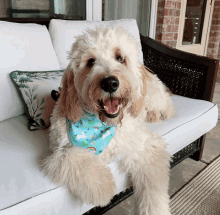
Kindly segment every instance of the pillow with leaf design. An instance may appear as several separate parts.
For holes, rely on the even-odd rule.
[[[20,93],[26,105],[28,110],[29,122],[28,126],[29,130],[36,130],[48,128],[50,125],[50,117],[54,106],[56,102],[51,98],[51,91],[59,88],[63,74],[64,70],[58,70],[56,71],[46,71],[38,72],[18,71],[14,71],[10,73],[11,78],[21,93]]]

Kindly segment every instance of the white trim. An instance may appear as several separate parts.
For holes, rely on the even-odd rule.
[[[155,39],[156,31],[156,26],[157,16],[158,0],[152,0],[151,9],[150,21],[149,32],[149,36],[150,38]]]
[[[206,41],[205,44],[204,56],[207,56],[207,52],[209,40],[210,32],[212,21],[212,17],[214,8],[215,0],[209,0],[209,4],[213,4],[212,5],[211,11],[209,19],[208,28],[207,37],[205,41]]]
[[[91,20],[96,21],[102,21],[102,0],[93,0],[93,6],[92,10],[93,14],[92,15],[93,19]]]
[[[92,17],[93,13],[93,0],[86,0],[86,20],[92,21],[93,19],[93,15]]]

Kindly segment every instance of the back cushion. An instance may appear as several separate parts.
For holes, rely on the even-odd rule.
[[[41,25],[33,24],[22,24],[0,21],[0,105],[0,121],[13,117],[20,115],[24,112],[24,104],[10,78],[9,73],[15,70],[27,71],[58,70],[60,69],[59,63],[54,50],[52,44],[49,33],[46,27]]]
[[[94,29],[98,26],[105,26],[110,25],[118,27],[122,27],[126,30],[137,40],[140,45],[139,47],[140,53],[139,59],[142,64],[143,62],[143,55],[140,42],[140,37],[138,28],[137,23],[135,19],[127,19],[111,21],[74,21],[54,19],[55,20],[51,20],[49,27],[49,30],[54,48],[58,58],[60,65],[61,69],[65,69],[67,66],[69,62],[68,57],[68,53],[71,49],[72,45],[75,41],[75,36],[77,36],[83,33],[87,28]]]

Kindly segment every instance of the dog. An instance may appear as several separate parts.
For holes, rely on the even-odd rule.
[[[170,215],[168,188],[169,184],[169,168],[171,157],[166,150],[167,145],[163,140],[160,135],[152,133],[146,126],[146,122],[159,123],[166,119],[173,117],[175,110],[171,98],[171,91],[160,81],[158,77],[154,74],[139,61],[139,43],[124,29],[110,26],[104,27],[100,26],[93,30],[87,29],[82,35],[77,36],[69,54],[70,62],[65,71],[61,83],[61,91],[51,117],[50,138],[50,149],[53,153],[46,158],[43,164],[44,171],[51,180],[62,185],[66,185],[71,192],[78,196],[86,203],[96,206],[106,206],[118,191],[112,174],[107,164],[117,159],[120,171],[130,175],[134,189],[134,215]],[[102,142],[93,142],[94,135],[83,131],[91,132],[92,128],[94,133],[99,130],[107,137],[108,141],[104,142],[104,137],[96,137]],[[87,129],[92,120],[93,125]],[[75,131],[80,131],[76,136]],[[95,123],[100,126],[95,127]],[[98,127],[103,125],[107,127]]]

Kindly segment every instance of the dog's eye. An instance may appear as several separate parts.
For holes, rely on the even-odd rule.
[[[88,60],[87,66],[91,67],[95,64],[95,60],[92,58]]]
[[[120,62],[121,64],[123,61],[123,60],[121,56],[119,54],[117,57],[116,55],[116,60]]]

